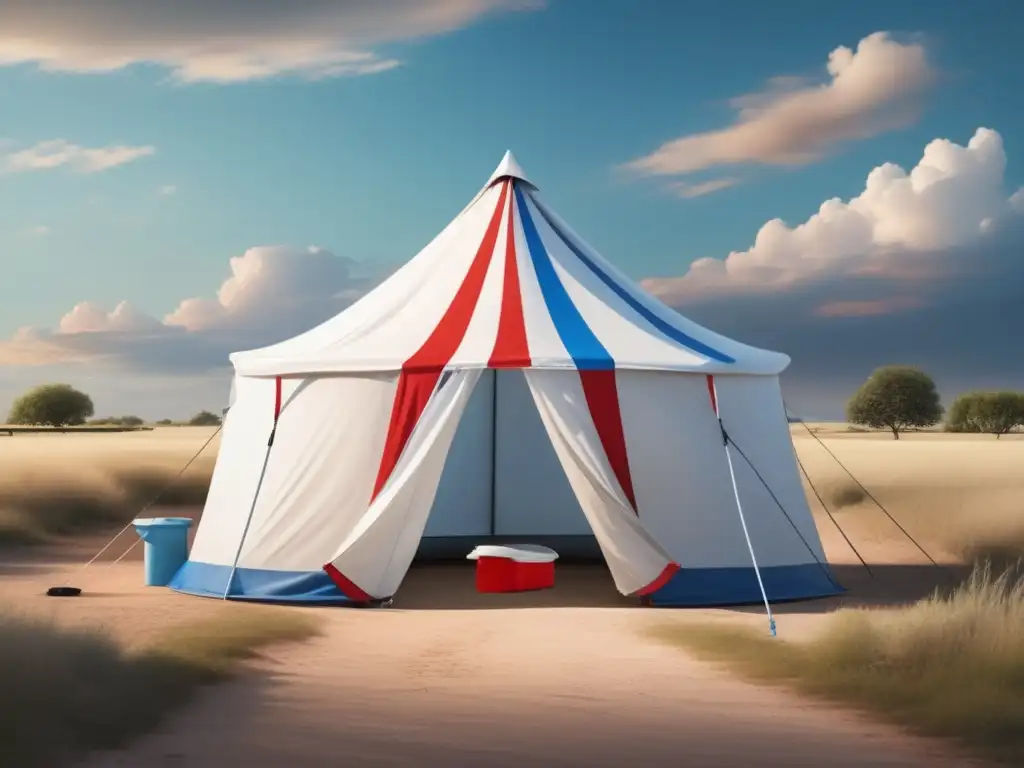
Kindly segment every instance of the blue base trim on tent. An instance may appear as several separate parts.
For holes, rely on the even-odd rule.
[[[345,597],[324,570],[310,571],[281,571],[238,567],[235,573],[229,598],[233,600],[331,605],[351,605],[352,601]],[[196,596],[223,598],[232,567],[188,560],[178,571],[168,586],[175,591]]]
[[[665,586],[650,595],[650,604],[655,606],[684,607],[741,605],[763,603],[763,599],[753,567],[733,567],[729,568],[683,568],[676,573]],[[787,601],[834,596],[845,591],[829,578],[833,576],[816,563],[802,565],[765,567],[759,568],[769,602]]]

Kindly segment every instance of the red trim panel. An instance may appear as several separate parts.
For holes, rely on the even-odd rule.
[[[356,602],[370,602],[373,598],[345,576],[332,564],[329,563],[324,566],[324,570],[330,577],[344,596]]]
[[[671,561],[663,570],[656,579],[646,586],[634,593],[635,596],[640,597],[649,595],[664,587],[681,568],[681,566]]]
[[[715,389],[714,379],[713,375],[707,375],[706,378],[707,386],[710,398],[711,406],[717,416],[718,413],[718,407]]]
[[[637,507],[628,459],[616,382],[616,371],[612,370],[580,370],[579,374],[583,390],[596,430],[612,469],[635,514]]]

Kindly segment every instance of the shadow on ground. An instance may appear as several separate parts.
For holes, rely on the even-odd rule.
[[[394,601],[393,610],[472,610],[581,607],[636,608],[640,606],[636,599],[619,595],[608,570],[602,563],[567,563],[558,565],[555,588],[541,591],[506,594],[481,594],[476,592],[473,567],[471,563],[425,563],[412,566]],[[832,565],[833,576],[848,591],[834,598],[773,603],[773,611],[780,614],[823,613],[841,608],[898,606],[915,602],[938,591],[948,591],[959,585],[971,573],[971,565],[943,565],[939,567],[927,563],[919,565],[870,564],[872,575],[861,565]],[[730,607],[726,610],[745,613],[764,612],[763,604]]]

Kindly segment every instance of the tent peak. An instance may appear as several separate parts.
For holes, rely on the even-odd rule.
[[[535,188],[535,186],[529,179],[515,158],[511,150],[507,150],[503,158],[489,178],[486,186],[489,187],[501,179],[508,178],[519,180]]]

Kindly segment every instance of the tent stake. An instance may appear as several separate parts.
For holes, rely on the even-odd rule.
[[[768,617],[770,633],[773,637],[776,636],[776,624],[766,592],[747,527],[738,488],[733,462],[729,448],[730,440],[723,423],[719,410],[719,400],[717,390],[717,385],[711,376],[716,410],[729,470],[736,505],[745,539],[752,561],[756,576]]]

